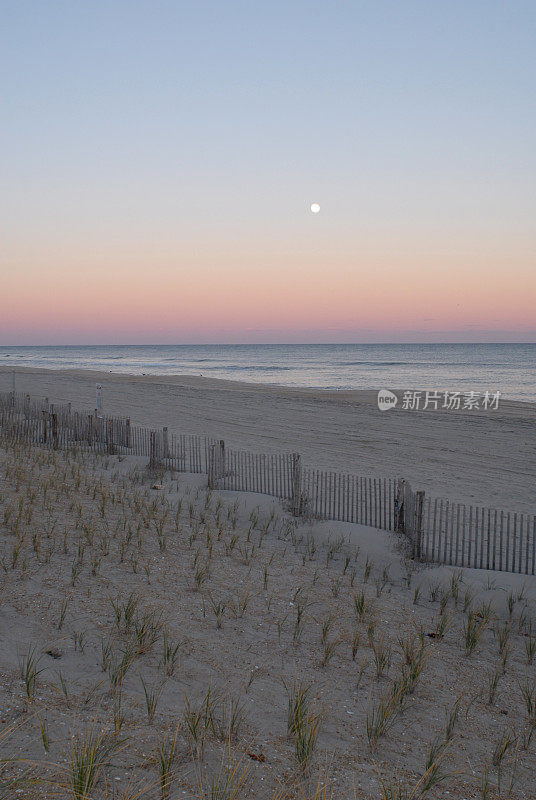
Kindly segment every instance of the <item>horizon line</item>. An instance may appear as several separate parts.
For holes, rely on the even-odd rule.
[[[216,347],[220,346],[231,347],[239,347],[248,346],[252,347],[265,346],[330,346],[375,345],[379,346],[416,345],[463,345],[467,344],[476,345],[517,345],[536,344],[536,339],[532,341],[421,341],[390,341],[324,342],[320,341],[308,342],[294,342],[290,341],[280,342],[205,342],[171,343],[154,342],[136,343],[131,342],[119,343],[99,343],[55,344],[51,343],[43,344],[0,344],[0,348],[4,349],[11,348],[35,348],[58,347],[74,348],[79,347],[205,347]]]

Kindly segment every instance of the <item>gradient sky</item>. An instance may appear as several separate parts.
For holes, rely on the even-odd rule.
[[[536,107],[536,2],[482,0],[282,2],[91,0],[2,0],[0,25],[2,192],[0,262],[0,344],[306,341],[536,341]],[[318,216],[308,211],[313,200],[322,204]]]

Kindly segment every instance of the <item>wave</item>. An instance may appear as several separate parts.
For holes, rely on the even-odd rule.
[[[219,365],[213,366],[207,368],[223,371],[241,371],[245,373],[253,371],[265,372],[274,371],[291,371],[296,369],[297,367],[293,366],[265,365],[249,365],[245,364],[239,365]]]
[[[362,360],[358,361],[336,362],[336,365],[341,366],[388,366],[411,365],[415,365],[416,362],[404,361],[371,361]]]

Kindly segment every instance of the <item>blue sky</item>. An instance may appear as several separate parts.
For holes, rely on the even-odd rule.
[[[43,274],[73,291],[87,291],[93,304],[99,291],[90,276],[123,275],[144,291],[140,275],[147,269],[179,295],[181,284],[197,271],[210,291],[211,275],[239,286],[236,264],[248,264],[247,297],[258,303],[271,274],[288,276],[289,290],[304,279],[307,264],[314,283],[322,271],[332,270],[337,291],[319,316],[356,332],[370,328],[369,317],[350,319],[340,292],[358,292],[349,276],[357,267],[368,278],[391,258],[385,285],[406,271],[415,285],[437,272],[449,272],[457,282],[471,269],[503,286],[516,280],[523,292],[504,297],[510,314],[483,318],[474,284],[468,286],[464,317],[445,307],[438,325],[460,327],[477,324],[505,329],[522,319],[523,336],[533,336],[523,298],[536,287],[532,276],[534,250],[536,114],[534,100],[536,9],[535,2],[224,2],[19,2],[2,2],[1,48],[4,253],[0,265],[8,274],[17,309],[29,308],[27,322],[9,320],[0,338],[51,334],[46,317],[35,316],[31,283],[41,297]],[[265,324],[272,332],[288,323],[282,310]],[[82,335],[65,314],[64,340]],[[316,199],[323,208],[313,224],[307,207]],[[399,330],[420,324],[416,310],[413,319],[400,319]],[[128,325],[109,334],[123,339],[135,331]],[[155,319],[161,313],[163,298],[153,297]],[[182,335],[168,320],[165,336]],[[307,312],[309,318],[319,309],[317,297]]]

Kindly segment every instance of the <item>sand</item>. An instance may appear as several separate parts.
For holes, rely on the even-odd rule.
[[[535,699],[536,627],[536,577],[426,566],[407,560],[401,537],[355,524],[294,520],[280,503],[262,495],[206,491],[206,476],[147,472],[143,458],[0,448],[0,758],[24,758],[0,771],[0,782],[27,769],[47,783],[8,789],[7,797],[77,799],[68,785],[72,742],[92,729],[124,741],[87,795],[90,800],[162,800],[155,752],[177,735],[168,799],[231,797],[211,790],[229,760],[248,781],[235,800],[381,799],[379,778],[400,780],[408,790],[421,779],[433,741],[440,742],[441,768],[448,777],[425,795],[430,800],[482,798],[482,781],[489,775],[489,800],[504,798],[512,781],[511,800],[534,800],[536,716],[529,717],[523,689]],[[379,413],[372,393],[326,393],[272,388],[185,377],[160,379],[92,373],[25,370],[17,374],[17,390],[90,409],[96,380],[104,384],[105,411],[130,415],[134,423],[223,436],[232,445],[267,451],[299,450],[310,465],[388,475],[403,474],[432,493],[524,510],[533,510],[535,408],[511,402],[494,414]],[[298,769],[294,737],[287,732],[287,696],[298,681],[310,687],[311,713],[319,715],[320,727],[307,774]],[[424,669],[385,731],[372,746],[366,730],[381,700],[391,696],[406,669],[401,642],[425,645]],[[133,643],[147,613],[157,622],[154,642],[136,655],[119,688],[112,683],[114,667]],[[217,698],[202,750],[188,735],[185,712],[197,709],[210,687]],[[20,670],[29,652],[35,652],[41,670],[30,708]],[[117,624],[112,602],[123,605],[134,591],[139,601],[133,625]],[[476,648],[468,654],[464,638],[471,611],[474,624],[484,623]],[[242,723],[228,741],[225,713],[238,700]],[[166,642],[177,648],[177,661],[170,675],[162,662]],[[153,719],[149,719],[143,683],[159,696]],[[362,620],[356,614],[354,597],[362,592],[367,603]],[[459,704],[452,736],[445,742],[447,722]],[[389,658],[381,675],[376,668],[383,648]],[[496,753],[505,736],[509,743],[499,765]],[[9,372],[0,373],[0,390],[10,388]],[[326,795],[314,793],[318,780],[327,785]]]
[[[51,402],[72,402],[74,408],[91,409],[95,406],[95,382],[102,382],[105,413],[131,417],[133,424],[158,427],[167,425],[171,432],[206,434],[225,439],[227,446],[267,453],[286,451],[300,452],[306,465],[356,474],[407,478],[415,489],[424,489],[429,495],[467,503],[531,513],[535,512],[536,458],[536,405],[502,400],[498,411],[378,411],[375,392],[352,391],[338,392],[265,386],[191,376],[135,376],[77,370],[58,371],[16,368],[17,391],[49,397]],[[0,368],[0,390],[11,389],[11,370]]]
[[[431,800],[477,800],[487,765],[493,800],[500,772],[491,760],[503,734],[512,740],[501,767],[503,789],[513,778],[512,800],[534,798],[536,736],[527,742],[527,713],[520,687],[534,683],[534,665],[527,662],[527,644],[536,634],[536,580],[523,576],[426,567],[404,560],[402,542],[393,535],[356,525],[323,523],[294,524],[279,504],[259,495],[205,492],[205,476],[149,475],[141,459],[0,449],[0,555],[4,570],[0,609],[0,701],[2,730],[16,729],[0,745],[0,757],[25,758],[33,775],[48,781],[17,796],[42,800],[74,797],[68,786],[72,738],[103,729],[123,742],[88,796],[93,800],[134,798],[128,787],[148,787],[142,798],[161,798],[155,752],[178,731],[168,798],[228,798],[210,791],[227,760],[247,772],[247,786],[236,800],[312,799],[317,781],[328,783],[327,797],[379,800],[379,777],[395,777],[411,788],[423,773],[432,742],[445,739],[447,719],[460,702],[453,733],[442,751],[441,769],[449,776],[425,796]],[[367,720],[400,679],[404,663],[400,642],[412,640],[417,647],[421,631],[426,655],[423,671],[387,730],[371,748],[367,735]],[[320,728],[307,777],[297,767],[293,737],[287,734],[287,693],[298,681],[310,687],[312,712],[320,714]],[[136,655],[119,688],[112,686],[112,666],[136,639],[134,631],[148,611],[161,623],[153,644]],[[208,729],[202,753],[187,735],[184,711],[198,708],[209,688],[222,700],[213,709],[216,727]],[[39,659],[38,684],[29,710],[19,669],[31,646]],[[489,603],[491,616],[473,653],[465,653],[464,630],[471,606],[482,621]],[[242,724],[229,741],[218,729],[229,703],[239,701]],[[132,591],[140,598],[133,625],[127,631],[124,616],[118,626],[112,602],[123,605]],[[164,633],[179,653],[172,675],[163,667]],[[159,696],[152,722],[149,718],[142,681]],[[504,671],[497,631],[510,629]],[[354,609],[355,592],[364,592],[367,607],[360,621]],[[378,677],[374,655],[384,647],[390,662]],[[497,692],[489,703],[489,679],[499,669]],[[443,638],[433,637],[443,617],[447,622]],[[41,722],[47,731],[48,751],[43,748]],[[196,575],[207,565],[209,570],[196,587]],[[22,764],[12,764],[7,774],[21,773]],[[332,653],[326,661],[322,630]],[[225,606],[218,628],[218,604]]]

